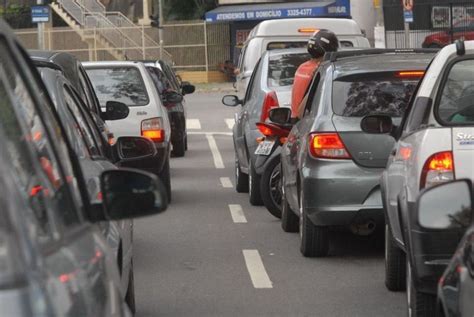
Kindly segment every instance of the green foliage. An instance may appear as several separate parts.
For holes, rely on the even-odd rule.
[[[12,4],[5,8],[0,6],[0,17],[4,19],[12,28],[28,28],[36,26],[31,21],[31,6],[23,6]]]
[[[206,11],[214,9],[218,5],[217,0],[163,0],[163,13],[166,21],[173,20],[185,20],[202,19]]]

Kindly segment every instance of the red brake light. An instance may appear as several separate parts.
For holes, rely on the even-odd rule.
[[[299,28],[298,31],[300,33],[309,33],[313,34],[314,32],[319,31],[319,29],[313,28]]]
[[[320,134],[316,133],[309,136],[311,137],[309,146],[310,148],[310,152],[314,158],[318,158],[341,159],[350,159],[351,157],[347,151],[340,137],[337,133],[326,133]]]
[[[150,139],[155,142],[163,142],[165,139],[165,132],[163,128],[163,122],[161,118],[151,118],[153,119],[149,119],[142,121],[141,126],[141,134],[142,136]]]
[[[275,125],[262,122],[259,122],[255,124],[259,130],[263,135],[267,136],[271,136],[286,137],[289,133],[289,131],[281,128]]]
[[[279,107],[279,104],[277,96],[275,92],[271,91],[266,94],[263,104],[260,121],[265,122],[268,117],[270,109],[274,108]]]
[[[436,153],[429,157],[424,166],[422,172],[420,184],[420,189],[425,187],[429,187],[437,184],[449,181],[454,179],[454,164],[453,155],[451,151],[445,151]]]
[[[421,78],[424,74],[426,72],[422,71],[400,71],[396,73],[396,77],[401,78]]]

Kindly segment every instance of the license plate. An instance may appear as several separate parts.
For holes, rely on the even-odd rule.
[[[270,154],[275,142],[276,141],[265,141],[261,143],[260,143],[255,152],[256,155],[268,155]]]

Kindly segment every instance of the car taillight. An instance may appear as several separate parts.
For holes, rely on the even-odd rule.
[[[165,138],[165,132],[163,128],[163,122],[162,118],[153,118],[151,119],[143,120],[141,124],[141,134],[142,136],[150,139],[155,142],[163,142]]]
[[[264,122],[268,118],[269,112],[272,108],[280,107],[279,106],[279,104],[277,96],[275,92],[273,91],[269,91],[265,96],[262,108],[261,116],[260,121]]]
[[[259,130],[263,135],[268,137],[269,136],[286,137],[289,133],[289,131],[281,128],[273,124],[270,124],[262,122],[260,122],[256,123],[256,125]]]
[[[346,149],[340,137],[337,133],[315,133],[310,135],[310,140],[309,147],[311,155],[316,158],[339,159],[351,159],[350,155]]]
[[[425,163],[422,172],[420,183],[420,189],[421,189],[445,182],[447,182],[454,179],[454,164],[453,155],[451,151],[446,151],[433,154]]]

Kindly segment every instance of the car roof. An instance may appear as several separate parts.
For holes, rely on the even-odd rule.
[[[273,56],[287,54],[300,54],[304,53],[309,54],[306,48],[287,48],[289,49],[284,49],[268,50],[264,53],[270,56]]]
[[[365,55],[360,55],[351,57],[341,58],[334,62],[336,77],[344,75],[372,72],[386,72],[404,70],[425,70],[428,65],[435,55],[435,53],[383,53],[385,54]]]

